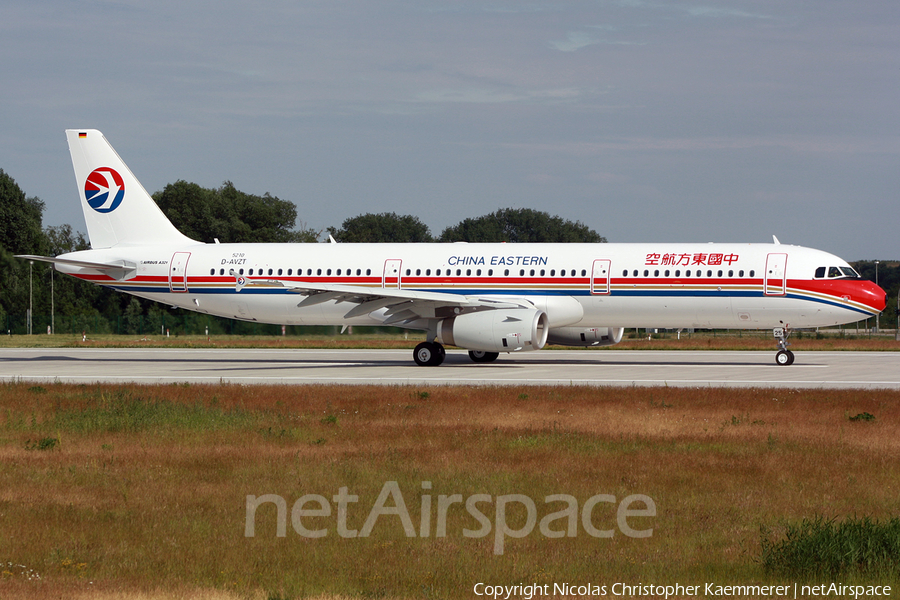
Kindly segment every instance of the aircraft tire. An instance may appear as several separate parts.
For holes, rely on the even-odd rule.
[[[415,347],[414,352],[414,359],[417,365],[422,366],[439,366],[443,361],[446,354],[444,347],[440,344],[429,342],[422,342]]]
[[[790,351],[782,350],[777,353],[775,359],[777,365],[782,366],[788,366],[792,364],[794,359],[793,353]]]
[[[469,351],[468,354],[470,358],[473,362],[480,363],[487,363],[495,361],[499,357],[499,353],[495,352],[477,351]]]

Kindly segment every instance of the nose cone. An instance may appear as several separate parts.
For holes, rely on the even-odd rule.
[[[880,312],[885,309],[887,300],[886,292],[881,287],[870,281],[863,281],[860,291],[862,296],[861,301],[875,311]]]

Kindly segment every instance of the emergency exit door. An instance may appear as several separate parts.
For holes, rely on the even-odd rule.
[[[593,262],[591,285],[591,294],[598,295],[605,295],[610,293],[610,277],[611,259],[598,259]]]
[[[385,261],[382,284],[382,288],[400,289],[401,285],[401,271],[402,259],[389,259]]]
[[[169,266],[169,286],[171,292],[187,292],[187,266],[191,253],[187,252],[176,252],[173,256]]]
[[[777,296],[786,294],[786,267],[787,253],[772,253],[767,256],[765,275],[764,294]]]

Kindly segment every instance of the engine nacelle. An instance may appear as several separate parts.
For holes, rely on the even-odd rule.
[[[562,327],[550,330],[548,336],[548,343],[557,345],[594,347],[599,346],[611,346],[620,342],[623,336],[624,328],[606,327],[587,328],[569,327]]]
[[[534,309],[513,309],[509,310],[490,310],[468,313],[442,320],[438,327],[438,341],[446,345],[452,345],[471,350],[478,350],[488,352],[506,352],[539,350],[546,344],[548,335],[547,316],[543,311]]]

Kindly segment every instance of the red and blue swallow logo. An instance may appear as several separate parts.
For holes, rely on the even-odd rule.
[[[122,202],[125,192],[123,179],[117,171],[108,167],[101,167],[92,171],[86,180],[84,190],[86,201],[96,211],[102,213],[108,213],[116,209]]]

